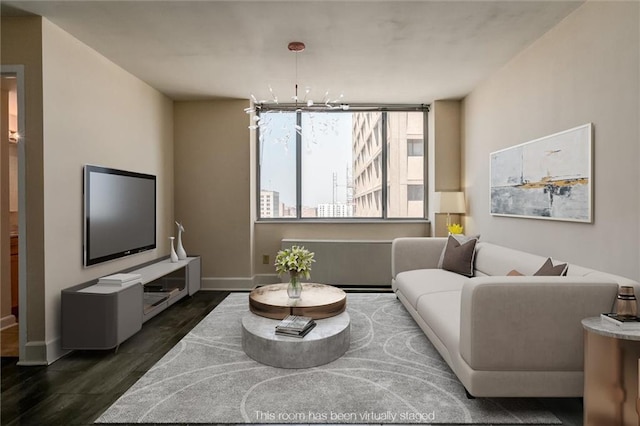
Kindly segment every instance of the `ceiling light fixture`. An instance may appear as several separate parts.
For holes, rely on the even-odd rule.
[[[338,98],[332,100],[329,91],[325,91],[323,98],[320,102],[316,102],[310,97],[311,89],[310,85],[305,87],[302,99],[299,98],[298,69],[298,53],[303,52],[307,46],[303,42],[297,41],[292,41],[287,45],[288,51],[295,53],[295,77],[294,96],[291,97],[293,104],[280,104],[278,97],[274,92],[273,88],[269,84],[268,88],[271,98],[270,100],[258,100],[252,93],[250,97],[253,103],[252,107],[244,109],[247,114],[252,114],[266,107],[277,105],[285,109],[292,107],[297,111],[311,111],[334,110],[338,109],[345,110],[349,110],[349,105],[343,101],[344,95],[340,94]],[[259,128],[259,117],[255,117],[256,125],[249,126],[252,129]]]
[[[306,49],[305,43],[298,41],[293,41],[287,44],[287,49],[295,54],[295,71],[294,94],[291,98],[292,103],[281,103],[270,84],[268,88],[271,100],[258,100],[252,93],[251,98],[252,106],[243,110],[248,114],[253,114],[252,119],[253,123],[247,127],[251,130],[259,130],[258,136],[260,142],[267,140],[283,145],[288,151],[288,145],[293,135],[297,133],[302,138],[302,128],[295,120],[291,125],[291,132],[288,124],[273,133],[273,125],[274,114],[259,114],[270,110],[275,113],[308,112],[309,130],[305,138],[308,148],[313,144],[318,144],[317,140],[320,134],[337,133],[337,121],[335,117],[319,119],[314,112],[325,112],[331,110],[349,110],[349,104],[343,102],[344,95],[340,94],[337,99],[331,100],[328,89],[320,102],[316,102],[310,97],[311,87],[306,85],[303,96],[299,95],[298,72],[298,54]]]

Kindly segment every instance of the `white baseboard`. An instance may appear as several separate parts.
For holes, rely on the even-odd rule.
[[[48,365],[46,354],[46,343],[43,341],[33,341],[25,343],[24,352],[21,357],[17,364],[17,365],[22,366],[27,366]]]
[[[47,363],[50,364],[66,355],[72,351],[63,349],[62,350],[61,343],[61,336],[47,342],[46,349],[47,359]]]
[[[63,350],[61,346],[61,338],[58,337],[47,342],[41,341],[26,342],[23,355],[16,365],[23,366],[30,366],[49,365],[70,352],[69,350]]]
[[[254,285],[255,287],[264,285],[273,284],[279,283],[282,282],[281,278],[276,274],[256,274],[253,278]]]
[[[258,274],[251,277],[202,277],[202,283],[201,290],[230,291],[250,291],[258,286],[283,282],[277,274]]]
[[[17,324],[16,317],[11,314],[9,315],[1,318],[0,321],[0,330],[4,330],[5,329],[13,326]]]

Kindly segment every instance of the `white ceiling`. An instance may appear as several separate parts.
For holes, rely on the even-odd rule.
[[[476,86],[577,8],[582,1],[240,1],[2,1],[2,14],[9,15],[27,12],[43,16],[114,62],[174,99],[246,98],[253,93],[259,98],[269,97],[268,86],[272,86],[282,102],[290,101],[295,80],[295,55],[286,49],[289,41],[303,41],[308,48],[298,55],[298,79],[300,87],[311,86],[313,99],[320,100],[327,88],[335,98],[342,92],[346,102],[428,103],[436,99],[461,99]]]

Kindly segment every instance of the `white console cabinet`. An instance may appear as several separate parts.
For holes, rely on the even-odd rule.
[[[189,257],[174,264],[167,258],[142,265],[123,272],[141,274],[140,279],[121,286],[114,286],[97,284],[97,279],[62,290],[62,349],[112,349],[140,330],[143,323],[184,297],[193,294],[201,288],[201,264],[200,257]]]

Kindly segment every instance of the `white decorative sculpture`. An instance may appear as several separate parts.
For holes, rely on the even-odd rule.
[[[178,228],[178,234],[177,253],[178,259],[183,260],[187,259],[187,255],[182,243],[182,233],[185,232],[184,228],[182,224],[176,221],[177,222],[175,222]]]
[[[175,237],[169,237],[170,241],[171,239],[170,255],[170,259],[172,263],[174,263],[178,262],[179,259],[174,247],[174,241]]]

